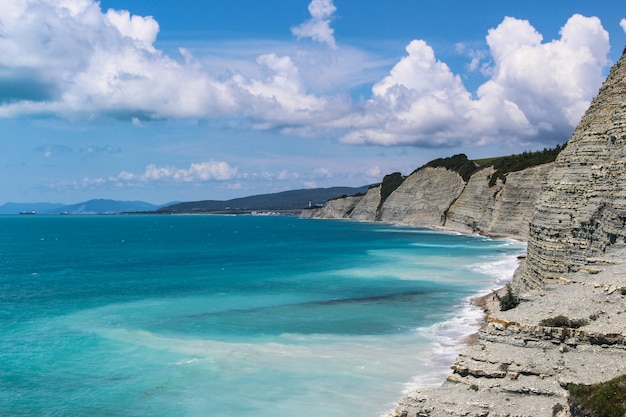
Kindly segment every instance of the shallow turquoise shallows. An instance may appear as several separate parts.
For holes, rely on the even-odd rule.
[[[497,287],[499,280],[510,278],[518,256],[526,249],[521,243],[384,225],[273,216],[0,216],[0,415],[7,416],[294,417],[374,417],[391,409],[406,389],[417,384],[440,384],[462,339],[474,331],[481,312],[467,306],[468,296]]]

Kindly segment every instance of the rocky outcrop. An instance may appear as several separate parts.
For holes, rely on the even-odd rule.
[[[626,297],[623,293],[626,247],[616,247],[593,268],[573,274],[566,283],[552,286],[543,294],[528,295],[517,308],[505,312],[491,311],[485,326],[478,334],[476,343],[465,348],[451,367],[452,373],[440,388],[417,389],[409,393],[389,416],[397,417],[420,416],[441,417],[464,416],[503,417],[507,416],[550,417],[556,409],[563,409],[562,415],[567,415],[567,386],[572,383],[594,384],[626,374],[626,363],[623,359],[626,354]],[[547,326],[543,320],[560,316],[578,320],[584,324],[577,328]]]
[[[309,215],[313,217],[334,219],[339,218],[366,221],[381,221],[389,223],[412,226],[437,228],[465,233],[476,233],[497,237],[508,237],[524,240],[528,237],[528,224],[535,201],[541,189],[541,185],[553,164],[542,165],[507,174],[505,183],[499,180],[494,186],[489,186],[491,175],[495,174],[492,167],[480,170],[473,174],[467,184],[458,173],[441,167],[427,167],[416,171],[407,177],[399,187],[381,204],[381,186],[371,188],[365,196],[343,198],[329,201],[323,208],[313,210]]]
[[[304,215],[317,218],[338,219],[349,218],[355,208],[363,198],[363,196],[349,196],[330,200],[325,203],[323,207],[312,210],[304,211]]]
[[[381,186],[370,188],[370,189],[359,202],[350,214],[350,219],[361,221],[375,221],[378,208],[381,202]]]
[[[530,223],[527,259],[515,275],[515,285],[521,289],[540,288],[546,284],[558,281],[586,266],[590,259],[602,254],[612,245],[626,241],[626,58],[622,58],[612,69],[610,74],[570,139],[566,148],[561,152],[548,176]]]
[[[520,306],[506,312],[490,311],[484,328],[478,333],[477,342],[463,350],[452,367],[452,373],[440,388],[415,390],[408,394],[390,416],[396,417],[507,416],[545,417],[570,415],[567,403],[569,384],[597,384],[626,374],[626,232],[626,53],[615,66],[565,148],[549,171],[530,221],[527,257],[515,274],[513,286],[523,292]],[[470,217],[461,212],[453,220],[463,225]],[[476,201],[467,201],[466,206],[477,205]],[[559,316],[567,319],[551,320]]]
[[[506,178],[506,183],[499,181],[493,186],[489,187],[489,181],[494,172],[493,167],[488,167],[473,174],[463,192],[449,208],[443,228],[464,233],[477,233],[494,237],[510,237],[525,240],[528,234],[528,225],[534,204],[539,193],[541,185],[554,164],[550,163],[515,172],[509,173]]]
[[[402,184],[386,199],[379,212],[378,219],[384,222],[416,226],[427,226],[431,225],[437,227],[443,225],[445,221],[445,213],[453,202],[457,199],[465,187],[465,183],[459,174],[444,168],[426,168],[417,171],[406,178]]]

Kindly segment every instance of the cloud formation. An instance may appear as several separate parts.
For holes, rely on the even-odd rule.
[[[330,28],[330,23],[332,16],[336,10],[332,0],[312,0],[308,8],[312,18],[297,26],[291,28],[291,33],[300,38],[311,38],[319,42],[327,44],[331,49],[337,49],[336,42],[334,36],[334,29]]]
[[[373,96],[368,102],[365,111],[357,117],[350,116],[345,122],[347,126],[360,126],[342,137],[346,143],[369,143],[386,145],[409,144],[436,146],[459,143],[480,145],[497,141],[503,137],[516,138],[534,138],[563,142],[579,120],[603,79],[602,70],[608,63],[609,42],[608,35],[597,18],[573,15],[562,28],[560,39],[544,43],[542,37],[528,21],[507,17],[498,27],[490,30],[486,38],[492,63],[488,68],[490,79],[478,88],[474,97],[464,86],[459,75],[455,75],[446,64],[436,59],[433,49],[423,41],[413,41],[406,47],[407,55],[396,64],[387,76],[372,88]],[[472,65],[478,68],[478,63],[473,61]]]
[[[77,190],[101,187],[141,187],[156,183],[170,182],[171,183],[191,183],[224,182],[235,180],[238,176],[238,169],[229,165],[226,161],[210,161],[191,163],[188,168],[179,168],[171,166],[158,166],[154,164],[149,164],[145,169],[143,173],[138,174],[126,171],[123,171],[114,176],[94,178],[85,177],[80,180],[66,181],[52,185],[50,187],[60,190],[72,189]]]
[[[622,20],[621,18],[620,25],[626,34],[626,18],[623,18]]]
[[[438,59],[432,47],[422,40],[413,40],[406,46],[406,53],[371,89],[371,96],[358,103],[349,98],[349,91],[324,94],[311,93],[311,67],[324,74],[334,60],[297,50],[297,58],[286,53],[268,51],[245,65],[249,72],[234,70],[219,78],[210,74],[205,64],[182,47],[176,60],[154,47],[160,27],[152,17],[135,16],[126,11],[110,10],[103,12],[95,0],[5,0],[0,18],[0,117],[49,116],[83,120],[106,118],[120,119],[137,124],[156,119],[243,119],[255,129],[275,129],[286,134],[309,136],[332,133],[346,143],[357,144],[441,146],[464,144],[482,145],[505,140],[564,142],[601,84],[609,50],[608,34],[598,18],[573,15],[561,29],[560,39],[544,42],[542,35],[527,21],[508,17],[486,35],[487,51],[467,51],[471,59],[468,70],[479,70],[488,78],[475,92],[467,89],[460,74],[455,74],[447,64]],[[331,0],[312,0],[309,5],[311,19],[291,29],[296,37],[309,37],[336,49],[334,32],[329,23],[337,9]],[[200,168],[179,172],[179,178],[202,178]],[[307,76],[303,77],[297,63],[308,62],[303,56],[316,60],[307,64]],[[161,166],[153,174],[168,177],[171,171]],[[332,49],[328,56],[341,55]]]

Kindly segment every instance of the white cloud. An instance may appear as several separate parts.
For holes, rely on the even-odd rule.
[[[219,181],[227,181],[236,178],[237,174],[237,168],[233,168],[227,162],[212,161],[207,162],[193,163],[187,169],[181,168],[177,168],[169,166],[159,167],[153,164],[148,165],[143,175],[138,177],[141,181],[146,182],[167,180],[179,182],[194,182]]]
[[[160,25],[151,17],[135,16],[126,11],[110,10],[103,12],[96,0],[4,0],[0,17],[0,117],[51,115],[84,120],[112,117],[140,126],[147,120],[174,118],[216,118],[245,119],[256,129],[275,129],[282,133],[313,137],[335,132],[346,143],[363,144],[437,146],[461,144],[486,144],[506,139],[565,141],[601,84],[609,50],[608,35],[597,18],[573,15],[562,28],[560,39],[546,41],[528,21],[507,17],[485,37],[488,49],[471,49],[459,43],[458,50],[472,58],[467,70],[480,72],[489,78],[475,91],[469,91],[462,81],[423,39],[408,43],[405,55],[384,75],[378,75],[382,62],[346,46],[339,52],[326,48],[273,51],[258,54],[255,62],[241,59],[236,67],[217,70],[182,47],[176,60],[154,47]],[[337,9],[331,0],[312,0],[309,5],[311,19],[291,29],[297,37],[310,37],[336,49],[336,43],[330,23]],[[215,167],[195,166],[185,169],[154,167],[144,178],[168,178],[182,181],[220,177]],[[371,98],[356,102],[347,96],[349,89],[372,82]],[[356,64],[366,61],[371,66],[354,77]]]
[[[247,115],[262,121],[257,126],[261,128],[268,128],[273,122],[286,123],[302,123],[309,120],[314,112],[325,112],[329,104],[327,100],[307,93],[299,78],[298,68],[294,65],[290,57],[273,54],[264,54],[257,59],[258,64],[264,69],[264,79],[247,79],[240,75],[235,75],[232,79],[233,90],[238,90],[240,101]]]
[[[380,167],[379,166],[375,166],[366,170],[365,174],[367,178],[372,178],[379,179],[382,177],[383,173]]]
[[[621,18],[620,25],[626,34],[626,18],[623,18],[622,20]]]
[[[325,179],[332,179],[333,175],[331,171],[327,168],[321,167],[314,169],[314,175],[316,178]]]
[[[304,38],[308,37],[326,44],[333,49],[337,48],[334,36],[334,30],[330,26],[330,21],[336,9],[332,0],[312,0],[308,8],[312,18],[297,26],[291,28],[292,33],[299,38]]]
[[[228,163],[219,161],[205,161],[207,162],[193,163],[187,168],[179,168],[171,166],[159,166],[152,164],[146,166],[144,172],[139,174],[126,171],[123,171],[116,175],[105,178],[92,178],[86,177],[78,181],[67,181],[53,186],[53,188],[62,189],[84,189],[98,187],[114,186],[119,188],[124,187],[132,187],[143,186],[158,182],[189,183],[205,183],[210,181],[227,182],[238,178],[238,169],[229,165]]]
[[[34,0],[27,2],[20,0],[5,0],[0,22],[3,32],[0,38],[0,117],[17,117],[25,115],[49,115],[88,119],[104,116],[125,119],[139,126],[143,120],[170,118],[215,118],[225,116],[249,117],[257,121],[257,128],[308,124],[317,119],[326,120],[346,105],[340,100],[308,93],[291,58],[273,53],[261,54],[253,65],[259,77],[251,77],[235,72],[227,77],[214,78],[188,50],[180,48],[182,62],[173,59],[154,47],[160,25],[151,17],[132,16],[128,11],[109,10],[103,14],[98,3],[91,0]],[[327,19],[335,8],[331,3],[314,1],[310,6],[313,19]]]
[[[295,172],[291,172],[287,170],[283,170],[274,177],[278,180],[284,181],[287,180],[296,180],[300,178],[300,174],[299,174]]]
[[[436,59],[433,49],[423,41],[412,41],[407,47],[407,55],[394,66],[387,77],[373,87],[373,95],[362,114],[344,119],[338,125],[353,127],[342,139],[347,143],[370,143],[386,145],[407,144],[426,146],[441,146],[462,143],[478,145],[502,141],[504,137],[512,140],[533,137],[563,143],[580,119],[603,79],[602,70],[606,65],[609,48],[608,35],[597,18],[573,15],[563,27],[560,39],[544,43],[541,35],[526,21],[508,17],[496,28],[489,31],[487,42],[493,65],[490,69],[491,78],[478,88],[475,99],[463,84],[459,76],[454,74],[446,64]]]

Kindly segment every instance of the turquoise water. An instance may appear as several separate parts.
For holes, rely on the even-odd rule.
[[[411,385],[440,384],[463,337],[474,331],[481,313],[467,306],[467,298],[510,277],[524,246],[515,242],[375,224],[304,219],[277,216],[0,216],[0,416],[201,416],[310,417],[375,416],[389,410]]]

